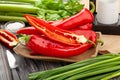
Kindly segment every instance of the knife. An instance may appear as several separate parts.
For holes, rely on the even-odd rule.
[[[13,80],[20,80],[20,78],[16,70],[17,70],[18,65],[16,63],[16,59],[14,55],[13,56],[13,52],[12,54],[9,50],[6,50],[7,60],[8,58],[8,63],[12,73],[12,76]]]

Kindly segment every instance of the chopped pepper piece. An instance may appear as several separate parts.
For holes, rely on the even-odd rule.
[[[13,46],[17,45],[18,41],[17,37],[13,34],[10,32],[6,30],[0,30],[0,41],[6,44],[8,46],[6,47],[13,48]]]

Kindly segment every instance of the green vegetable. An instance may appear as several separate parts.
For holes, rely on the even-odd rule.
[[[23,17],[24,13],[14,12],[0,12],[0,15],[7,16],[16,16]]]
[[[40,10],[41,8],[44,13],[44,17],[46,20],[56,20],[68,17],[77,13],[82,9],[83,9],[84,5],[85,4],[80,4],[79,0],[67,0],[67,2],[65,2],[62,0],[57,0],[59,1],[53,0],[43,0],[39,1],[39,2],[35,4],[35,6],[40,8]],[[40,15],[42,14],[38,14],[39,17],[43,18],[43,16]],[[49,10],[49,14],[48,12]]]
[[[78,13],[82,8],[83,10],[84,4],[79,4],[81,3],[77,0],[68,0],[68,3],[65,4],[65,10],[72,14],[72,15]]]
[[[0,15],[0,21],[19,21],[17,20],[26,22],[28,21],[23,17],[13,16],[8,16]]]
[[[10,1],[15,2],[19,2],[30,3],[35,4],[36,1],[40,1],[38,0],[0,0],[2,1],[6,1],[6,2]]]
[[[46,79],[48,80],[55,79],[55,78],[59,78],[60,80],[60,78],[65,79],[65,78],[69,77],[71,78],[68,78],[69,80],[73,79],[71,80],[79,79],[79,76],[75,77],[77,76],[74,75],[79,74],[85,71],[90,70],[92,70],[90,68],[100,65],[103,65],[108,63],[112,61],[113,59],[113,61],[120,60],[120,57],[116,57],[116,58],[106,60],[99,62],[88,65],[87,65],[83,67],[78,68],[70,71],[66,72],[53,76],[52,76]],[[112,67],[113,67],[113,66],[112,65]],[[120,67],[120,66],[119,65],[119,67]],[[68,76],[68,74],[69,74],[69,75]],[[71,77],[72,76],[72,79]]]
[[[117,71],[107,76],[102,78],[101,80],[108,80],[115,77],[120,75],[120,70]]]
[[[17,20],[27,22],[27,20],[22,16],[25,14],[29,14],[37,16],[37,11],[38,13],[39,8],[38,8],[33,5],[29,3],[17,2],[13,2],[9,0],[10,1],[0,1],[0,21],[19,21]]]
[[[4,12],[19,12],[28,13],[32,13],[36,14],[38,11],[40,9],[31,5],[26,5],[20,4],[22,5],[14,4],[0,4],[0,13],[1,11]]]
[[[112,72],[106,73],[93,76],[94,77],[89,77],[86,79],[84,80],[100,80],[101,79],[114,73],[114,71]]]
[[[27,14],[31,14],[36,15],[36,16],[49,21],[52,20],[57,20],[65,18],[75,14],[81,10],[82,8],[83,10],[84,4],[80,4],[79,0],[67,0],[65,3],[64,0],[4,0],[6,1],[2,0],[0,2],[0,12],[5,13],[4,15],[0,13],[1,16],[11,16],[12,17],[13,15],[15,21],[15,17],[24,17],[20,15]],[[5,20],[3,21],[7,21],[7,17],[5,17]],[[2,20],[0,17],[0,21]],[[16,18],[16,20],[18,19],[20,18]],[[9,22],[9,19],[8,20]]]
[[[120,55],[118,54],[107,54],[105,55],[99,56],[95,58],[93,58],[86,60],[70,64],[65,66],[50,70],[43,71],[41,72],[37,72],[29,74],[29,76],[28,76],[30,80],[79,80],[77,79],[84,80],[86,79],[91,80],[89,79],[93,80],[92,79],[100,80],[101,78],[105,79],[102,77],[109,78],[109,77],[106,76],[110,76],[110,78],[113,78],[114,75],[114,77],[120,75],[119,73],[120,73],[120,72],[116,72],[118,70],[120,70]],[[104,74],[106,75],[103,75]]]
[[[97,68],[97,69],[90,70],[85,73],[83,71],[82,75],[80,74],[75,75],[70,77],[67,79],[65,80],[75,80],[86,77],[91,76],[98,74],[109,72],[114,71],[120,69],[120,65],[118,66],[113,66],[109,65],[106,69],[104,65],[102,68],[102,69]],[[58,80],[62,80],[60,77],[59,79],[55,79]],[[110,66],[111,66],[111,67],[110,68]],[[103,69],[103,67],[104,67],[104,68]],[[84,74],[83,75],[83,73],[84,73]]]

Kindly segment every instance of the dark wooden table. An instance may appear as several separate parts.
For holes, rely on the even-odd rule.
[[[22,56],[19,56],[16,54],[11,50],[10,50],[14,55],[17,61],[18,65],[18,66],[15,70],[17,73],[12,72],[12,68],[11,70],[10,67],[9,67],[7,58],[6,53],[7,48],[1,43],[0,44],[0,80],[24,80],[28,80],[28,75],[29,73],[41,71],[55,68],[66,65],[70,64],[71,63],[63,62],[52,62],[46,61],[36,60],[20,57]],[[120,80],[120,77],[115,77],[117,78],[111,79],[112,80]],[[18,76],[19,77],[15,76],[18,75]],[[14,79],[12,78],[14,77]]]
[[[36,60],[20,57],[22,56],[19,56],[16,54],[11,50],[10,50],[14,55],[17,61],[18,67],[15,69],[19,77],[19,80],[28,80],[28,74],[34,72],[41,71],[54,68],[62,66],[67,64],[69,63],[61,62],[52,62],[46,61]],[[1,43],[0,44],[0,80],[13,80],[13,77],[15,77],[17,76],[12,74],[14,74],[10,68],[8,64],[6,53],[7,48]],[[18,80],[16,79],[18,78],[14,79],[15,80]]]

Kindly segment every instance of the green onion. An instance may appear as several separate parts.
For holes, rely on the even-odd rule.
[[[111,72],[110,72],[102,74],[97,75],[90,77],[89,77],[84,80],[100,80],[101,79],[114,73],[114,71],[113,71]]]
[[[101,80],[108,80],[112,78],[116,77],[120,75],[120,70],[117,71],[107,76],[102,78]]]
[[[114,65],[110,65],[105,67],[104,65],[102,68],[99,69],[98,67],[95,71],[95,69],[87,71],[85,74],[84,71],[81,75],[81,73],[70,77],[65,80],[75,80],[86,77],[90,76],[94,76],[94,75],[108,72],[113,71],[119,70],[120,69],[120,65],[112,66]],[[62,80],[60,77],[58,80]],[[84,74],[83,75],[83,73],[84,73]],[[57,79],[56,78],[56,80],[57,80]]]
[[[76,75],[82,74],[80,75],[82,76],[88,76],[95,75],[96,72],[93,71],[100,70],[96,73],[98,74],[107,72],[111,71],[115,71],[116,69],[120,69],[120,68],[115,66],[117,65],[120,66],[119,63],[120,65],[120,62],[117,60],[120,60],[120,55],[107,54],[105,55],[99,56],[95,58],[90,59],[78,62],[68,65],[54,69],[40,72],[33,73],[29,74],[29,79],[32,80],[51,80],[53,79],[58,80],[56,79],[60,80],[58,79],[62,80],[67,79],[69,77],[74,77],[76,78],[75,74]],[[107,67],[105,69],[105,66],[109,66]],[[114,66],[116,68],[111,68]],[[92,71],[92,73],[88,72],[91,71]],[[110,67],[111,69],[111,70],[109,69]],[[104,71],[102,70],[103,68],[104,70]],[[108,67],[108,71],[107,69]],[[73,80],[75,80],[74,78]],[[116,61],[118,62],[115,62]]]
[[[120,57],[116,57],[114,58],[102,61],[88,65],[87,65],[83,67],[78,68],[73,70],[68,71],[57,75],[52,76],[46,79],[47,80],[49,80],[54,79],[59,77],[66,78],[72,76],[76,74],[79,74],[80,73],[88,70],[92,67],[99,66],[97,65],[102,65],[108,63],[112,61],[115,61],[120,60]]]

